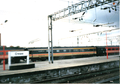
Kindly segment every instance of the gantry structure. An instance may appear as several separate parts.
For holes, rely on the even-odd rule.
[[[111,2],[115,3],[113,2],[118,1],[117,6],[119,4],[119,0],[84,0],[78,3],[74,4],[73,3],[70,7],[69,5],[68,7],[58,11],[50,15],[48,15],[48,59],[49,63],[53,63],[53,42],[52,29],[53,29],[52,25],[52,21],[54,21],[65,18],[66,17],[77,14],[82,12],[86,12],[84,11],[89,10],[96,7],[111,3]],[[102,10],[106,9],[108,8],[102,8],[104,9]],[[115,4],[114,6],[116,6]],[[107,7],[109,8],[111,7]]]

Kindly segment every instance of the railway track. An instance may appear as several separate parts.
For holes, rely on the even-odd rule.
[[[104,70],[90,73],[80,74],[75,74],[62,77],[58,77],[44,80],[33,80],[34,83],[100,83],[98,82],[102,83],[106,82],[104,83],[116,80],[118,80],[119,76],[119,68],[114,68],[112,69]]]
[[[119,76],[115,76],[104,80],[102,80],[95,83],[119,83],[118,80],[119,80]],[[113,73],[112,72],[112,74],[113,74]],[[108,75],[109,77],[109,74]]]
[[[81,80],[77,80],[73,82],[77,83],[118,83],[119,81],[119,79],[118,72],[111,72],[113,73],[109,73],[101,75],[100,75],[93,77]]]

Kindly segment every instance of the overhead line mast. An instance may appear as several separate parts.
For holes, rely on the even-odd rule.
[[[82,1],[78,3],[74,4],[73,3],[70,7],[69,5],[68,7],[58,11],[58,12],[53,13],[55,14],[48,15],[48,56],[49,64],[51,61],[53,64],[53,45],[52,30],[52,21],[55,21],[69,16],[80,13],[81,12],[83,12],[90,9],[103,5],[116,1],[120,1],[118,0],[102,0],[104,1],[98,0],[88,0],[86,1]],[[51,59],[50,58],[52,57],[52,62]],[[87,7],[86,5],[87,3]]]

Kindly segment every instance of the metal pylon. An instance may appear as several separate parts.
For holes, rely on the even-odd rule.
[[[48,56],[49,64],[51,61],[53,64],[53,45],[52,30],[52,21],[55,21],[69,16],[80,13],[80,12],[84,12],[85,11],[96,7],[101,6],[105,4],[112,3],[110,2],[118,1],[119,3],[119,0],[90,0],[84,1],[84,0],[78,3],[74,4],[73,3],[70,7],[69,5],[68,7],[58,11],[59,12],[55,12],[55,13],[48,16]],[[52,57],[52,61],[51,60]]]
[[[53,44],[52,31],[52,16],[48,16],[48,60],[50,64],[52,62],[53,64]],[[52,57],[52,61],[51,59]]]
[[[119,3],[119,0],[90,0],[84,1],[84,0],[78,3],[73,4],[70,6],[68,6],[68,7],[53,13],[52,15],[51,13],[51,15],[53,19],[52,20],[54,21],[67,17],[71,16],[75,14],[77,14],[81,12],[83,12],[96,7],[111,3],[111,2],[118,1]]]

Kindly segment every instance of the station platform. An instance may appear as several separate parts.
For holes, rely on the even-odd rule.
[[[28,69],[18,70],[8,70],[8,66],[6,63],[5,68],[6,66],[6,70],[3,71],[3,65],[0,65],[0,76],[7,76],[5,75],[9,76],[8,75],[20,74],[32,72],[43,71],[57,69],[67,68],[72,67],[83,66],[87,65],[96,64],[107,62],[118,61],[119,59],[119,55],[111,55],[113,56],[108,56],[108,60],[106,57],[106,56],[91,57],[87,58],[82,58],[72,59],[58,60],[54,60],[54,63],[49,64],[48,61],[40,62],[32,62],[30,63],[35,63],[35,68]],[[22,63],[18,63],[18,65],[20,64]]]

